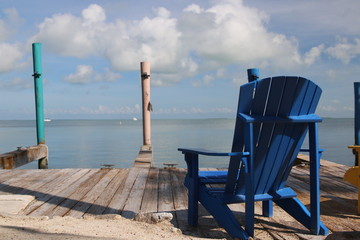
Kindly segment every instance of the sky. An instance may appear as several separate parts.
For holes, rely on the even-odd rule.
[[[197,0],[143,0],[135,1],[113,0],[66,0],[58,1],[36,0],[0,0],[0,119],[35,119],[35,109],[32,55],[32,43],[38,42],[42,45],[43,82],[45,117],[53,119],[116,119],[141,118],[141,95],[140,62],[149,61],[151,65],[151,103],[153,107],[152,118],[235,118],[239,87],[247,81],[246,69],[260,68],[260,78],[283,75],[301,76],[312,80],[324,90],[316,113],[323,117],[354,117],[354,95],[353,82],[360,81],[360,0],[273,0],[219,0],[215,1]]]

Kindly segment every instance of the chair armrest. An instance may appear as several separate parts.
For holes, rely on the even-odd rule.
[[[247,163],[248,158],[246,157],[250,156],[250,152],[217,152],[211,151],[204,149],[194,149],[178,148],[178,151],[181,151],[184,155],[185,153],[185,160],[188,166],[188,170],[192,169],[191,170],[192,173],[195,169],[193,167],[198,168],[199,163],[198,162],[198,157],[193,158],[195,157],[188,158],[187,159],[186,154],[198,155],[215,156],[222,156],[239,157],[243,163],[244,164],[245,172],[248,172],[248,161]]]
[[[240,157],[245,156],[249,156],[249,152],[216,152],[204,149],[198,149],[188,148],[190,149],[184,148],[178,148],[178,151],[181,151],[183,154],[188,153],[196,154],[200,155],[213,156],[238,156]]]

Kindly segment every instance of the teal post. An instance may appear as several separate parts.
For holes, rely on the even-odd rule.
[[[259,69],[255,68],[251,68],[253,69],[247,69],[248,78],[248,82],[251,82],[256,80],[259,79]]]
[[[33,76],[34,78],[35,98],[36,118],[37,140],[37,144],[45,144],[45,138],[44,115],[43,93],[42,70],[41,47],[41,43],[32,43],[33,61],[33,68],[34,72]],[[46,158],[39,160],[39,169],[47,168],[48,163]]]

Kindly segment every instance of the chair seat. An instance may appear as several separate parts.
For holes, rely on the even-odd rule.
[[[228,204],[233,203],[245,202],[246,197],[244,193],[238,194],[225,194],[225,188],[221,187],[206,187],[207,192],[215,197],[220,198],[223,202]],[[199,171],[199,179],[201,185],[212,184],[224,184],[226,183],[228,171]],[[255,195],[255,201],[277,200],[287,198],[292,198],[297,196],[296,192],[292,189],[288,187],[277,190],[273,193],[263,193]],[[188,186],[189,182],[189,179],[185,181],[185,185]]]
[[[215,184],[219,184],[226,183],[228,172],[229,171],[199,171],[199,178],[201,182],[201,183],[206,184],[211,184],[211,183]]]
[[[241,203],[245,202],[246,198],[245,194],[226,194],[224,188],[207,188],[208,193],[213,195],[213,196],[218,198],[222,201],[227,204],[236,203]],[[256,201],[279,200],[279,199],[292,198],[297,196],[296,192],[292,189],[288,187],[287,187],[270,194],[270,193],[255,194],[254,196]]]

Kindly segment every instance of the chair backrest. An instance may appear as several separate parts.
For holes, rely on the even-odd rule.
[[[290,123],[278,123],[254,123],[253,129],[254,163],[255,189],[255,194],[267,193],[275,191],[284,186],[307,132],[308,124]],[[311,81],[300,77],[274,77],[258,80],[241,86],[237,114],[242,113],[250,115],[282,117],[306,115],[314,113],[321,95],[322,90],[315,84]],[[243,170],[237,175],[239,169],[234,158],[230,158],[229,173],[234,179],[228,178],[226,189],[227,193],[245,193],[245,188],[244,182],[245,175]],[[237,152],[243,151],[244,147],[244,138],[243,129],[244,123],[237,117],[235,128],[232,151]]]

